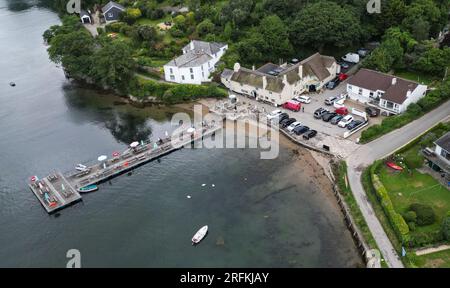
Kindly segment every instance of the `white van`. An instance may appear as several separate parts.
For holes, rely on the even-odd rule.
[[[360,58],[359,54],[353,53],[350,53],[346,54],[346,55],[342,57],[342,61],[343,60],[347,62],[354,63],[359,63],[360,59]]]

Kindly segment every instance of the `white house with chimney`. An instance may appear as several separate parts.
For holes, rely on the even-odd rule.
[[[172,60],[164,66],[165,81],[183,84],[200,84],[211,81],[210,77],[211,73],[215,71],[218,62],[228,48],[228,45],[223,43],[198,41],[199,40],[193,40],[182,49],[183,53],[182,55]]]
[[[221,82],[229,89],[234,92],[241,94],[278,106],[282,105],[294,97],[306,92],[315,92],[320,90],[340,72],[340,67],[334,58],[316,53],[301,61],[294,59],[289,63],[278,65],[272,63],[268,63],[255,70],[255,66],[250,69],[242,67],[239,63],[235,63],[233,70],[225,69],[221,75]]]
[[[426,95],[427,90],[427,86],[408,80],[376,71],[367,69],[362,69],[352,77],[351,77],[347,83],[347,90],[349,98],[362,103],[377,107],[383,112],[388,115],[393,115],[405,112],[407,108],[411,103],[415,103],[420,99]]]

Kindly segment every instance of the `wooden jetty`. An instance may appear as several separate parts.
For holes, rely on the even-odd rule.
[[[209,136],[222,129],[222,122],[208,124],[203,123],[198,127],[194,127],[183,130],[182,132],[154,143],[148,142],[142,143],[134,148],[130,148],[115,157],[100,163],[86,167],[82,172],[77,170],[64,173],[56,172],[42,179],[34,179],[30,180],[29,187],[49,214],[68,206],[81,200],[81,196],[77,190],[90,185],[95,185],[111,179],[136,168],[137,167],[180,149],[187,145],[203,139],[203,137]]]

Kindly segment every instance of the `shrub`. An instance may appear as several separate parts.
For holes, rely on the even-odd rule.
[[[430,225],[434,223],[436,220],[436,216],[434,211],[431,206],[425,204],[415,203],[410,206],[410,210],[415,212],[417,216],[417,225],[422,226]]]
[[[415,231],[416,227],[416,226],[415,222],[408,222],[408,226],[410,230],[411,231]]]
[[[405,220],[409,225],[409,222],[416,223],[417,219],[417,216],[415,212],[413,211],[409,211],[407,212],[402,215]]]
[[[450,241],[450,212],[448,212],[446,217],[444,219],[442,223],[442,234],[443,238],[447,241]]]

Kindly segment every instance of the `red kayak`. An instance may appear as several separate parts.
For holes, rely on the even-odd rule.
[[[402,171],[403,169],[403,167],[399,166],[396,164],[392,162],[386,162],[386,165],[391,168],[395,170]]]

